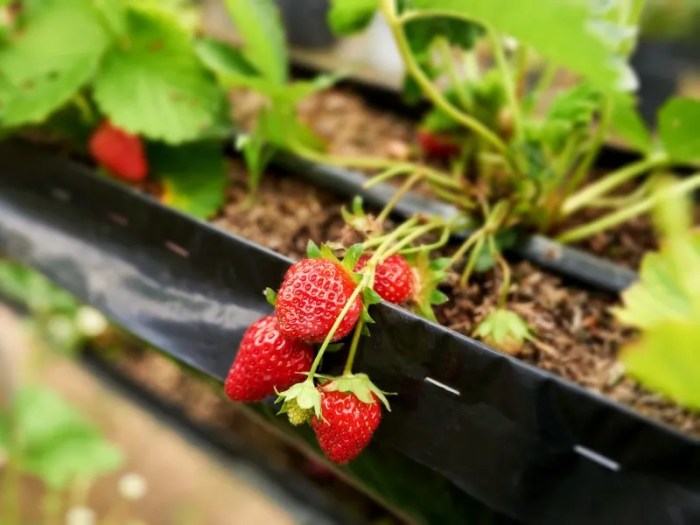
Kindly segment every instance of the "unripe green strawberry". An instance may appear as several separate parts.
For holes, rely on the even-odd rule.
[[[314,351],[309,345],[297,340],[292,340],[283,335],[274,316],[267,316],[255,322],[246,330],[225,383],[225,392],[233,401],[259,401],[304,380],[304,373],[309,370],[314,358]]]
[[[293,402],[285,403],[285,407],[286,413],[290,423],[295,426],[298,426],[310,422],[312,417],[313,411],[309,409],[302,409],[295,401],[291,401]]]
[[[339,264],[327,259],[302,259],[290,267],[278,292],[276,302],[276,314],[281,332],[290,338],[305,341],[309,343],[320,343],[324,341],[356,287],[352,275]],[[361,313],[362,303],[359,295],[353,301],[349,310],[341,322],[332,340],[339,340],[352,331]]]
[[[414,290],[414,277],[411,268],[403,256],[399,254],[393,254],[376,267],[373,289],[382,299],[395,304],[402,304],[412,297]],[[361,271],[365,266],[371,257],[369,254],[365,254],[360,257],[355,267],[355,271]]]
[[[353,392],[326,391],[319,388],[322,397],[321,408],[322,419],[314,417],[311,423],[321,448],[327,457],[332,461],[339,464],[344,464],[356,458],[369,443],[381,420],[381,406],[376,396],[372,395],[373,403],[364,403]]]
[[[148,164],[140,137],[131,134],[113,125],[108,121],[104,121],[91,136],[89,144],[90,153],[97,163],[115,176],[133,182],[143,181],[148,173]]]

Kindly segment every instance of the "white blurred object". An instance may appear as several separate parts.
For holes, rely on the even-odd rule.
[[[68,510],[66,514],[66,525],[94,525],[96,522],[96,516],[94,511],[90,508],[78,506],[79,507],[74,507]]]
[[[382,77],[384,81],[396,85],[400,85],[404,71],[402,60],[394,42],[391,32],[381,16],[377,15],[366,30],[361,34],[343,39],[337,47],[332,51],[345,62],[362,66]]]
[[[143,498],[147,491],[147,483],[144,477],[137,473],[127,473],[120,478],[118,484],[118,491],[123,498],[128,500],[133,501]]]
[[[101,313],[93,308],[87,306],[83,306],[78,309],[75,320],[78,330],[84,335],[88,337],[93,337],[101,335],[104,332],[108,325],[107,321]]]

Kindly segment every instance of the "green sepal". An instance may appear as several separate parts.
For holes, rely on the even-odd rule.
[[[377,292],[370,287],[365,287],[362,292],[363,302],[366,306],[368,306],[382,302],[382,299]]]
[[[369,313],[368,309],[364,304],[362,309],[360,317],[363,322],[368,323],[374,324],[375,322],[374,320]]]
[[[311,259],[316,259],[322,257],[321,251],[318,247],[313,240],[309,239],[307,246],[307,257]]]
[[[354,269],[358,261],[361,256],[363,251],[363,247],[361,243],[358,243],[351,246],[346,250],[345,255],[343,259],[342,264],[348,271],[354,273]]]
[[[410,262],[412,267],[416,269],[418,286],[414,298],[414,311],[426,318],[435,322],[436,318],[431,305],[441,304],[449,299],[445,294],[438,290],[438,286],[444,282],[447,276],[447,271],[452,261],[448,258],[438,258],[431,261],[429,255],[426,251],[421,251],[412,256]]]
[[[375,385],[371,381],[367,375],[363,373],[357,374],[346,374],[333,379],[322,386],[322,389],[326,391],[335,391],[352,393],[362,402],[368,404],[375,403],[372,393],[381,401],[388,411],[392,411],[385,395],[394,395],[394,394],[382,391]]]
[[[361,335],[369,337],[371,334],[369,327],[367,323],[364,323],[361,329]]]
[[[345,343],[340,342],[342,343],[337,343],[329,344],[325,352],[328,353],[334,353],[342,349],[345,345]]]
[[[264,290],[264,295],[267,301],[271,306],[276,307],[277,295],[277,293],[272,289],[268,287]]]
[[[329,245],[325,244],[322,244],[320,249],[321,257],[328,260],[332,261],[342,266],[342,264]]]
[[[321,417],[321,397],[312,380],[308,378],[302,382],[296,384],[279,394],[275,402],[277,403],[281,402],[286,403],[294,400],[302,410],[312,410],[317,417]]]

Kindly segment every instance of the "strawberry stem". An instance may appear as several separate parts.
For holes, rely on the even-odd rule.
[[[357,348],[358,348],[364,325],[364,320],[360,319],[356,325],[351,344],[346,362],[344,368],[343,375],[350,375],[352,372],[352,366],[353,366]]]
[[[371,281],[374,271],[365,274],[360,282],[354,290],[335,321],[318,352],[309,372],[307,381],[312,382],[316,371],[321,361],[323,356],[344,318],[347,314],[355,301],[362,291]]]

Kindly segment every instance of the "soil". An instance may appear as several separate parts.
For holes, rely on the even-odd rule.
[[[526,344],[519,356],[526,361],[593,390],[631,407],[640,413],[675,427],[692,436],[700,437],[700,416],[689,412],[641,388],[625,376],[618,358],[620,346],[634,337],[634,333],[617,325],[608,310],[618,302],[616,297],[576,286],[541,270],[526,261],[512,263],[513,281],[508,307],[522,315],[535,331],[537,340]],[[307,239],[319,242],[342,239],[344,234],[340,208],[345,202],[334,195],[291,176],[271,172],[264,176],[255,206],[251,208],[246,204],[245,168],[238,160],[232,160],[228,205],[214,221],[219,226],[294,258],[304,257]],[[470,336],[476,326],[496,303],[494,289],[500,277],[489,271],[474,277],[466,290],[448,284],[444,290],[452,299],[437,310],[438,319],[443,325]],[[640,235],[631,229],[615,236],[611,234],[599,242],[618,243],[631,253],[636,247],[632,241]],[[644,224],[633,227],[643,231]],[[449,282],[457,281],[454,274]]]

